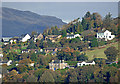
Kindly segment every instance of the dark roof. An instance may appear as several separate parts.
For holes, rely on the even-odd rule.
[[[55,61],[50,63],[62,63],[62,60],[53,60]]]
[[[53,47],[46,47],[48,48],[44,48],[47,49],[56,49]]]
[[[54,63],[60,63],[60,60],[54,60],[53,64]]]
[[[56,52],[55,51],[51,54],[55,54]]]
[[[92,63],[94,61],[88,61],[85,63]]]
[[[24,49],[21,51],[28,51],[30,49]]]
[[[69,34],[71,35],[67,35],[67,37],[70,36],[74,36],[74,34]]]

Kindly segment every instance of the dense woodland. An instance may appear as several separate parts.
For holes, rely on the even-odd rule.
[[[34,42],[33,39],[23,43],[21,42],[2,46],[4,55],[3,60],[7,61],[9,60],[13,60],[13,62],[11,66],[2,65],[3,69],[3,74],[5,75],[3,79],[4,82],[56,82],[54,83],[61,82],[79,82],[77,83],[86,82],[118,82],[119,76],[120,75],[118,75],[120,71],[118,70],[120,62],[117,64],[114,63],[110,65],[107,65],[106,62],[107,61],[109,62],[116,61],[116,59],[120,60],[118,57],[119,52],[117,48],[113,46],[108,47],[104,52],[107,58],[108,59],[100,58],[95,58],[98,56],[95,56],[91,59],[96,62],[96,66],[90,66],[76,67],[76,63],[74,62],[83,61],[92,61],[88,59],[90,57],[85,52],[89,50],[90,51],[94,50],[99,47],[101,46],[108,45],[108,44],[118,42],[119,33],[118,30],[118,17],[113,19],[111,13],[108,13],[103,19],[99,13],[95,13],[91,14],[89,11],[83,16],[82,21],[78,20],[81,18],[78,18],[60,28],[56,26],[49,28],[44,30],[43,35],[43,39],[39,40],[36,41],[38,42]],[[69,63],[75,66],[75,69],[68,69],[68,68],[61,70],[57,70],[55,71],[49,70],[49,63],[50,63],[52,59],[57,60],[64,60]],[[50,55],[52,54],[50,53],[46,55],[44,51],[36,53],[32,52],[28,53],[21,53],[22,48],[23,49],[44,49],[50,47],[61,47],[63,48],[54,55]],[[108,30],[112,32],[116,37],[113,40],[109,41],[100,40],[100,42],[96,37],[96,33],[101,31],[104,30]],[[70,39],[66,39],[67,33],[71,34],[71,33],[75,34],[79,34],[83,37],[83,41],[79,38]],[[50,39],[46,38],[48,39],[44,38],[49,35],[62,35],[61,39],[60,37],[54,44]],[[28,66],[28,62],[29,63],[34,61],[35,65],[36,66],[32,67]],[[37,34],[34,30],[31,34],[32,38]],[[15,66],[16,63],[19,63],[19,66]],[[5,73],[7,72],[7,69],[9,73]]]

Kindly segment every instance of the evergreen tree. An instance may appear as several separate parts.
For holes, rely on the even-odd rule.
[[[38,81],[43,82],[55,82],[55,81],[52,75],[49,71],[45,71],[40,78],[40,80]]]
[[[87,26],[87,23],[85,19],[83,17],[82,20],[81,24],[82,24],[84,30],[86,30]]]
[[[65,37],[67,36],[67,33],[65,29],[63,30],[62,31],[62,36]]]
[[[36,45],[35,45],[33,40],[31,40],[29,45],[28,45],[27,49],[36,49]]]
[[[106,55],[108,60],[111,61],[115,61],[118,54],[118,50],[114,47],[111,47],[107,48],[104,52]]]
[[[97,47],[98,46],[98,42],[96,38],[94,37],[91,43],[91,47]]]
[[[84,18],[88,18],[92,16],[91,15],[89,11],[85,14]]]

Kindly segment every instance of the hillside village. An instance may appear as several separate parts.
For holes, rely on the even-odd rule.
[[[110,15],[109,20],[110,18],[112,23],[103,23],[107,21],[105,18],[102,22],[101,16],[97,13],[90,14],[88,11],[82,20],[82,22],[79,21],[79,18],[74,20],[60,28],[57,27],[57,26],[47,29],[42,33],[37,33],[37,31],[30,32],[32,33],[30,34],[26,34],[20,37],[5,37],[1,39],[2,49],[2,51],[0,55],[0,64],[3,68],[3,81],[20,81],[25,82],[32,78],[32,81],[38,81],[42,82],[46,81],[46,75],[50,74],[49,75],[50,81],[53,81],[70,82],[74,79],[77,81],[95,81],[98,82],[102,80],[103,81],[110,81],[114,76],[114,78],[115,79],[111,80],[116,82],[117,76],[118,65],[119,61],[118,54],[118,35],[117,31],[118,23],[116,23],[116,19],[112,19]],[[105,54],[100,57],[96,56],[98,52],[94,53],[92,53],[91,57],[90,54],[86,54],[94,51],[98,51],[102,50],[105,50],[101,53]],[[105,79],[100,79],[99,74],[102,70],[106,70],[102,72],[112,74],[109,78],[109,80],[106,78],[108,78],[108,74],[106,75],[103,73],[100,75],[106,77]],[[87,76],[85,78],[81,78],[81,77],[82,76],[78,75],[73,76],[73,73],[78,74],[80,70],[80,74]],[[112,73],[108,70],[105,69],[109,68],[113,71]],[[19,75],[17,79],[15,74]],[[90,79],[88,80],[88,76],[90,76]],[[80,79],[75,79],[77,77]],[[111,25],[107,24],[112,24],[112,27]],[[91,72],[89,70],[90,68]],[[57,74],[59,73],[60,75]],[[12,78],[10,77],[13,76]]]

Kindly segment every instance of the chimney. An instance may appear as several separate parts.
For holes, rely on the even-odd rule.
[[[64,60],[62,60],[62,63],[64,63]]]
[[[54,62],[54,60],[51,61]]]

